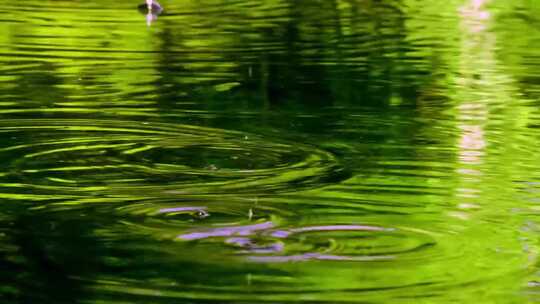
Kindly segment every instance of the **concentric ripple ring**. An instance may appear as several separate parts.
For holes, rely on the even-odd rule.
[[[307,145],[270,140],[264,137],[240,132],[169,123],[145,123],[132,121],[58,120],[49,119],[29,120],[18,120],[0,121],[0,132],[5,139],[0,145],[0,157],[11,160],[0,174],[0,179],[5,197],[31,191],[33,195],[60,194],[79,196],[90,193],[95,195],[152,197],[165,194],[184,195],[256,193],[261,194],[287,191],[293,183],[296,189],[303,187],[314,187],[344,177],[344,171],[338,160],[330,153]]]

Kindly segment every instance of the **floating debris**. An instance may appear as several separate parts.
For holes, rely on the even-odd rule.
[[[153,21],[157,20],[158,15],[159,15],[163,12],[163,8],[162,7],[157,1],[153,0],[146,0],[146,3],[140,4],[138,7],[138,9],[141,13],[146,15],[146,17],[147,25],[150,26]]]

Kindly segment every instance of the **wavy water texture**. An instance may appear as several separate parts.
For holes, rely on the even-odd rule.
[[[0,303],[536,303],[540,292],[540,173],[540,125],[538,71],[539,12],[531,1],[479,0],[422,1],[162,0],[159,18],[147,14],[144,1],[0,1]]]
[[[166,193],[173,195],[198,195],[253,193],[260,195],[286,191],[292,183],[299,187],[309,187],[320,186],[321,182],[339,179],[342,169],[337,161],[331,154],[312,147],[287,143],[271,142],[253,135],[178,124],[138,123],[130,121],[68,120],[41,120],[4,120],[0,126],[0,133],[10,139],[9,145],[0,148],[0,154],[10,161],[1,174],[3,189],[9,191],[3,196],[16,195],[18,190],[31,191],[34,199],[40,199],[40,195],[94,195],[150,197]]]

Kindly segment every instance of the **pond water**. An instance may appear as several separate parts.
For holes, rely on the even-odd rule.
[[[163,11],[153,16],[139,12],[137,1],[0,1],[0,299],[2,303],[537,303],[540,298],[540,6],[533,0],[364,1],[222,0],[161,0]]]

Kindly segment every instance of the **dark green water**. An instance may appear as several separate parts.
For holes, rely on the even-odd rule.
[[[165,11],[148,27],[146,17],[137,11],[137,1],[0,1],[0,303],[538,303],[540,294],[540,3],[532,0],[464,1],[236,0],[161,0]]]

